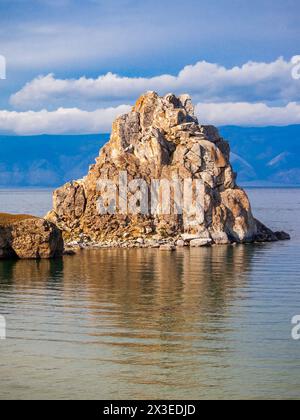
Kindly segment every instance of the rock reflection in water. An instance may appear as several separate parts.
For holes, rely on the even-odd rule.
[[[234,300],[246,284],[253,254],[260,249],[252,246],[223,246],[210,248],[187,250],[183,249],[173,253],[163,252],[159,250],[100,250],[82,251],[78,255],[66,257],[62,260],[44,261],[10,261],[0,265],[0,296],[11,295],[10,304],[5,308],[11,316],[10,340],[23,341],[23,361],[41,364],[39,381],[43,382],[43,367],[53,368],[53,381],[65,382],[65,397],[106,398],[121,397],[152,398],[174,396],[179,387],[182,391],[182,397],[201,397],[198,393],[215,386],[219,388],[225,386],[228,380],[228,360],[233,349],[231,337],[230,314]],[[45,389],[38,387],[38,379],[31,385],[41,397],[47,397]],[[19,380],[24,382],[26,369],[18,368]],[[51,391],[61,398],[60,385]],[[10,381],[14,382],[16,374],[10,372]]]

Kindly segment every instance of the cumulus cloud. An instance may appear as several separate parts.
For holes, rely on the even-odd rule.
[[[129,107],[123,103],[133,103],[142,92],[155,89],[160,95],[171,91],[176,93],[189,92],[196,104],[196,114],[202,124],[256,126],[300,124],[300,89],[299,80],[292,77],[295,60],[287,61],[281,58],[270,63],[249,62],[240,67],[227,68],[203,61],[186,67],[175,76],[167,74],[149,78],[143,77],[122,77],[112,73],[108,73],[95,79],[83,77],[76,79],[58,79],[52,74],[38,77],[27,84],[10,98],[10,103],[22,112],[10,111],[0,111],[0,131],[18,134],[38,134],[42,133],[57,134],[94,133],[110,131],[112,121],[120,114],[128,111]]]
[[[65,109],[67,108],[60,108],[55,111],[50,112],[46,110],[21,112],[9,111],[4,110],[0,111],[0,132],[7,134],[27,135],[50,134],[78,134],[101,133],[110,132],[112,121],[118,116],[127,112],[131,108],[127,105],[122,105],[115,108],[98,109],[92,112],[85,111],[75,108]]]
[[[300,104],[292,102],[282,107],[275,107],[269,106],[263,103],[251,103],[241,102],[239,103],[220,103],[198,104],[196,107],[196,113],[200,121],[205,124],[211,124],[219,126],[226,125],[251,126],[282,126],[294,124],[300,124]]]
[[[100,109],[93,111],[86,111],[75,108],[60,108],[55,111],[49,111],[45,110],[39,111],[18,112],[14,111],[0,111],[0,133],[23,135],[52,134],[82,134],[103,133],[110,132],[113,120],[118,116],[129,111],[130,105],[122,105],[115,108]],[[252,104],[252,103],[240,102],[242,103],[200,103],[196,105],[196,114],[201,124],[211,124],[219,126],[226,125],[253,126],[280,125],[300,124],[300,104],[294,103],[290,103],[283,107],[271,107],[261,103]]]
[[[44,107],[51,108],[75,106],[88,110],[97,109],[103,102],[110,106],[131,102],[144,92],[150,90],[154,90],[161,94],[170,92],[181,93],[186,92],[190,94],[195,102],[257,102],[261,101],[271,103],[299,101],[300,97],[299,81],[292,78],[292,70],[295,65],[292,61],[285,61],[282,57],[270,63],[256,62],[248,62],[240,67],[226,68],[217,64],[210,63],[203,61],[185,67],[175,76],[167,74],[149,78],[143,77],[122,77],[112,73],[108,73],[95,79],[83,77],[76,79],[58,79],[52,74],[37,77],[28,83],[20,90],[11,96],[10,104],[19,109],[40,109]]]

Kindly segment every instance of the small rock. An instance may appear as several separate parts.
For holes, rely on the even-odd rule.
[[[63,255],[66,256],[72,256],[76,254],[76,252],[74,250],[70,249],[66,249],[65,251],[64,249]]]
[[[229,239],[226,233],[224,232],[213,232],[212,231],[211,236],[215,244],[219,245],[223,245],[228,244],[230,243]]]
[[[185,245],[185,244],[184,240],[179,240],[176,242],[176,246],[179,247],[184,247]]]
[[[142,238],[138,238],[136,241],[137,243],[142,245],[143,243],[144,245],[144,239]]]
[[[276,238],[280,241],[286,240],[290,240],[291,238],[289,234],[283,231],[278,231],[280,232],[275,232],[275,234]]]
[[[193,247],[202,247],[211,245],[212,241],[211,239],[195,239],[191,241],[190,242],[190,246]]]
[[[169,251],[175,251],[176,247],[174,245],[168,244],[162,244],[164,245],[160,245],[160,249],[162,250]]]
[[[193,240],[200,239],[201,239],[199,235],[197,234],[182,234],[181,236],[183,241],[185,241],[189,242]]]
[[[74,247],[78,247],[79,245],[80,244],[76,241],[73,241],[68,243],[65,245],[71,248]]]
[[[148,243],[148,246],[151,248],[159,248],[160,246],[159,242],[154,240],[150,240]]]

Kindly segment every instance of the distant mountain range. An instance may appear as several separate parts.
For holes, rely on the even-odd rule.
[[[39,136],[0,136],[0,187],[56,187],[70,180],[80,178],[86,174],[89,166],[98,154],[100,149],[109,138],[109,134],[101,134],[99,135],[60,136],[43,135]],[[248,128],[232,126],[221,127],[220,131],[223,137],[230,141],[232,153],[231,159],[235,169],[238,173],[238,182],[243,185],[272,186],[300,185],[300,124],[295,126],[279,127]]]
[[[98,135],[61,136],[51,135],[27,136],[0,136],[0,187],[56,187],[70,180],[80,178],[86,174],[89,166],[95,159],[99,152],[100,147],[109,139],[109,134]]]
[[[233,165],[238,174],[238,179],[240,183],[258,185],[300,185],[300,125],[293,125],[295,126],[252,128],[246,128],[230,126],[220,128],[223,137],[229,140],[231,147],[232,154],[231,159]]]

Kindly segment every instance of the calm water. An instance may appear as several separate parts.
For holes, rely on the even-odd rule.
[[[158,250],[108,250],[84,251],[79,255],[66,257],[61,261],[0,261],[0,313],[6,316],[8,327],[6,341],[0,341],[0,398],[86,398],[90,399],[147,398],[300,398],[300,342],[291,340],[291,317],[300,313],[300,190],[249,190],[256,216],[272,227],[284,229],[291,233],[293,241],[263,245],[184,250],[169,254]],[[49,191],[0,192],[0,211],[16,211],[43,214],[50,208]]]

